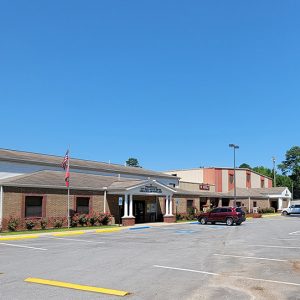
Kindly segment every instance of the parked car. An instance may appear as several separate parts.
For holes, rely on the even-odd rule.
[[[246,220],[245,213],[240,207],[219,207],[209,211],[211,212],[201,213],[198,217],[198,221],[203,225],[210,221],[211,224],[215,224],[216,222],[225,223],[229,226],[233,225],[234,224],[239,225]]]
[[[294,204],[296,205],[292,205],[287,208],[283,209],[282,211],[282,215],[287,216],[285,215],[294,214],[300,214],[300,204]]]

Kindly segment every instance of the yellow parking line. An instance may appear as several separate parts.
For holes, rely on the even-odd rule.
[[[28,278],[23,281],[34,283],[47,285],[60,287],[73,289],[85,291],[101,293],[118,296],[124,296],[129,294],[129,292],[104,288],[97,287],[91,286],[81,285],[65,282],[51,280],[47,280],[38,278]]]
[[[16,236],[4,237],[0,237],[0,241],[18,240],[28,239],[32,239],[37,238],[40,236],[38,235],[27,235],[25,236]]]
[[[116,232],[121,230],[121,228],[111,228],[109,229],[98,229],[94,231],[97,233],[101,233],[112,232]]]
[[[70,236],[83,234],[86,232],[84,231],[74,231],[73,232],[69,232],[55,233],[51,235],[53,236]]]

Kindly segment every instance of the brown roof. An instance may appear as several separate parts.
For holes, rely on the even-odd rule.
[[[49,170],[22,175],[16,176],[0,180],[0,185],[6,186],[25,187],[50,188],[60,189],[66,189],[64,178],[65,178],[65,173],[61,171],[47,171]],[[142,183],[144,180],[137,181],[135,178],[134,180],[126,178],[126,179],[119,178],[115,176],[105,176],[90,174],[72,172],[70,179],[70,185],[71,189],[88,190],[98,190],[100,191],[105,189],[112,185],[115,182],[126,185],[137,184],[137,182]]]
[[[242,198],[247,198],[249,197],[254,198],[252,197],[259,198],[268,198],[269,195],[277,195],[282,193],[286,188],[287,187],[274,187],[270,188],[248,188],[250,189],[244,188],[238,188],[236,189],[236,193],[237,197]],[[234,190],[232,190],[227,193],[222,193],[222,197],[231,197],[231,199],[234,195]]]
[[[70,167],[85,170],[89,170],[107,172],[111,172],[123,174],[127,174],[147,176],[155,177],[170,178],[174,178],[174,176],[154,171],[141,168],[124,166],[123,165],[100,162],[80,159],[70,157]],[[4,149],[0,149],[0,160],[3,160],[15,162],[32,163],[41,165],[45,165],[59,167],[64,157],[58,156],[50,155],[28,152]]]

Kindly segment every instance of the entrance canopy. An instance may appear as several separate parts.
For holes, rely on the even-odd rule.
[[[115,182],[108,187],[107,193],[115,195],[124,195],[124,209],[123,224],[129,225],[133,225],[135,217],[133,213],[133,196],[156,196],[165,198],[165,213],[164,218],[175,218],[172,213],[172,208],[173,206],[172,201],[172,197],[176,190],[170,187],[156,181],[157,180],[148,179],[150,180],[138,181],[131,181]]]
[[[155,180],[134,181],[130,180],[132,181],[115,182],[109,187],[108,192],[110,194],[130,194],[139,195],[160,196],[169,196],[173,195],[176,191],[176,190],[170,187],[160,183]]]

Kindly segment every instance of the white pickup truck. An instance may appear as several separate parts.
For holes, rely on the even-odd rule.
[[[297,200],[297,204],[291,204],[289,207],[282,210],[282,215],[287,216],[285,215],[296,214],[300,214],[300,202],[299,205]]]

